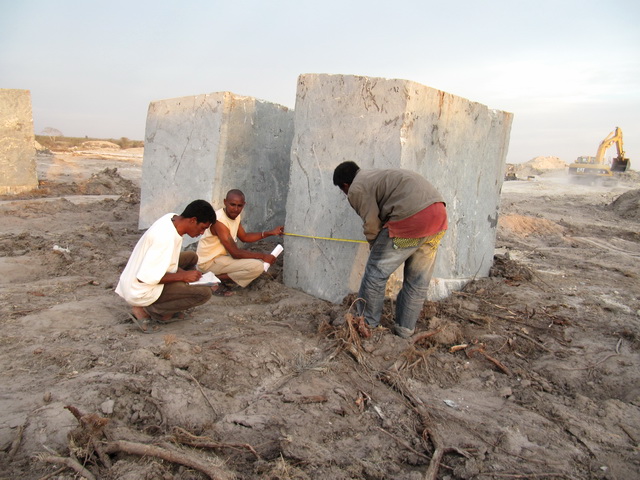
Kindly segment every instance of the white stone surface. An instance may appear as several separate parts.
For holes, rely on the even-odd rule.
[[[35,189],[38,185],[35,160],[36,151],[34,147],[35,142],[32,113],[30,90],[0,89],[0,194],[14,194]]]
[[[487,275],[493,259],[499,199],[513,114],[490,109],[481,104],[410,81],[342,75],[306,74],[299,77],[295,113],[295,134],[293,143],[286,225],[287,232],[316,236],[349,239],[363,239],[361,220],[349,205],[344,195],[332,182],[333,169],[341,162],[352,159],[363,168],[404,168],[419,172],[438,188],[446,200],[450,227],[441,245],[435,270],[431,299],[439,298],[473,278]],[[284,279],[286,284],[327,300],[339,303],[348,292],[357,291],[368,253],[368,245],[291,237],[285,237]]]
[[[290,160],[290,150],[293,133],[293,111],[283,106],[228,92],[219,92],[157,101],[150,104],[147,118],[141,188],[141,202],[139,224],[140,229],[148,228],[157,218],[168,212],[180,212],[191,200],[200,199],[210,201],[215,208],[221,208],[227,191],[237,187],[245,193],[247,202],[243,216],[243,225],[247,231],[263,230],[284,223]]]

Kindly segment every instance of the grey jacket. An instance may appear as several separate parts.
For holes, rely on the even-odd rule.
[[[366,170],[360,169],[357,173],[348,191],[348,201],[364,222],[363,228],[366,239],[371,242],[376,238],[383,226],[389,221],[396,221],[405,219],[417,213],[435,203],[444,201],[441,195],[430,182],[416,172],[402,169],[387,169],[383,170],[373,169]]]

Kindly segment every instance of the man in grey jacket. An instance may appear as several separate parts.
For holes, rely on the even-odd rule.
[[[362,169],[354,162],[349,161],[339,164],[334,171],[333,183],[345,193],[351,206],[362,219],[365,236],[370,245],[370,252],[358,295],[365,301],[357,303],[356,312],[363,317],[370,328],[379,327],[387,279],[404,262],[404,280],[397,299],[394,333],[404,338],[410,337],[415,331],[415,326],[426,298],[439,244],[447,228],[447,215],[444,201],[441,195],[426,179],[416,172],[400,169]]]

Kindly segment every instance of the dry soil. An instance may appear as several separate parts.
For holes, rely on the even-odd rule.
[[[282,285],[282,259],[250,287],[190,311],[186,319],[141,333],[128,317],[128,308],[112,290],[140,233],[137,228],[142,151],[39,155],[40,189],[32,193],[0,199],[0,379],[0,479],[190,479],[217,478],[260,479],[618,479],[640,479],[640,182],[634,171],[620,177],[614,186],[569,184],[564,170],[548,171],[527,181],[504,182],[495,262],[491,277],[477,279],[444,301],[426,303],[415,338],[405,341],[383,329],[361,340],[349,315],[351,296],[337,306]],[[385,306],[384,326],[392,326],[392,302]],[[269,252],[273,245],[265,241],[260,247]]]

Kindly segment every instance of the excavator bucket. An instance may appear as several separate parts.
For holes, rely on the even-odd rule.
[[[615,157],[612,161],[611,167],[611,171],[620,172],[626,172],[629,167],[629,158]]]

